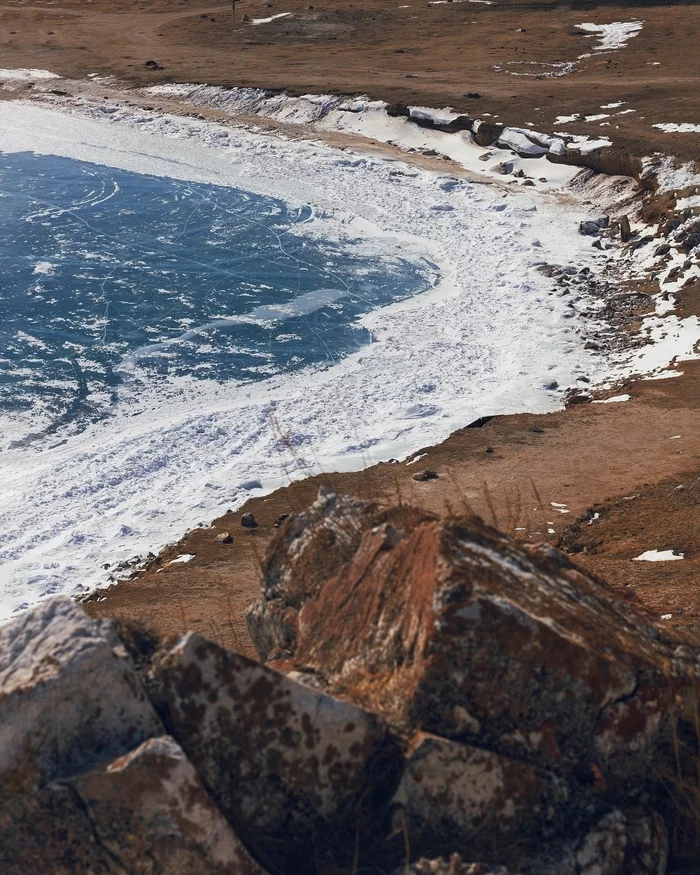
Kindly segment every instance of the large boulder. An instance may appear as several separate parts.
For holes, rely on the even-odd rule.
[[[207,794],[194,769],[173,739],[166,736],[147,740],[135,750],[91,772],[65,782],[46,784],[33,794],[15,793],[4,796],[0,802],[0,867],[4,875],[154,875],[199,875],[205,871],[214,875],[266,875],[260,866],[253,860]]]
[[[642,791],[655,770],[640,768],[640,763],[653,762],[661,770],[673,745],[674,703],[670,690],[674,682],[689,689],[688,666],[679,666],[672,644],[647,617],[598,581],[577,570],[564,555],[549,547],[525,548],[513,543],[477,518],[440,520],[403,509],[399,528],[391,520],[366,527],[364,512],[341,498],[334,502],[326,495],[323,500],[333,507],[333,528],[355,533],[346,550],[360,542],[348,561],[314,564],[313,591],[297,612],[293,650],[287,659],[271,663],[284,670],[304,671],[331,693],[380,710],[405,729],[420,729],[571,775],[608,793]],[[319,556],[311,537],[308,557],[303,535],[290,543],[283,538],[271,546],[276,567],[286,567],[288,577],[275,576],[275,600],[285,600],[280,590],[304,586],[297,574]],[[288,533],[298,523],[290,519]]]
[[[427,518],[425,513],[404,507],[385,508],[376,503],[345,496],[338,496],[326,488],[321,488],[316,502],[304,512],[293,515],[286,521],[265,558],[261,598],[250,607],[246,617],[249,633],[262,659],[282,658],[292,652],[296,644],[298,613],[305,602],[317,594],[323,584],[337,573],[355,553],[365,532],[388,521],[399,530],[413,527],[418,519]]]
[[[405,830],[414,853],[430,856],[449,849],[468,857],[511,863],[514,854],[519,861],[527,848],[532,851],[556,834],[569,836],[579,831],[587,813],[582,805],[577,806],[567,785],[561,778],[524,762],[504,757],[483,749],[418,732],[410,745],[402,778],[393,799],[392,832],[399,836]]]
[[[90,817],[97,840],[130,875],[199,875],[205,871],[211,875],[264,875],[264,871],[252,858],[205,790],[201,780],[182,750],[172,738],[166,736],[148,740],[133,751],[112,762],[106,767],[75,779],[72,783]]]
[[[191,632],[162,656],[153,670],[153,682],[166,725],[184,749],[217,804],[257,856],[269,868],[299,873],[315,871],[315,859],[354,845],[357,830],[375,828],[373,812],[382,811],[396,784],[401,754],[379,718],[347,702],[336,700],[244,657],[225,650]]]
[[[0,629],[0,787],[6,793],[26,793],[49,781],[73,775],[105,759],[125,753],[150,736],[162,734],[163,727],[142,686],[124,647],[109,623],[90,619],[69,597],[59,597],[46,601]]]

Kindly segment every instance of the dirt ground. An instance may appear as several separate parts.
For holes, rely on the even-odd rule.
[[[520,539],[560,544],[580,565],[645,603],[683,636],[700,633],[700,363],[685,363],[681,375],[672,379],[640,381],[623,388],[632,396],[628,402],[583,404],[542,416],[528,414],[497,417],[482,426],[461,429],[414,464],[380,464],[359,473],[318,475],[249,502],[240,510],[217,519],[211,528],[196,529],[163,555],[142,577],[93,595],[86,608],[95,616],[142,620],[169,634],[193,627],[229,646],[254,656],[243,618],[244,610],[258,594],[261,561],[279,515],[303,509],[313,501],[320,485],[368,498],[408,502],[442,513],[477,513]],[[635,557],[652,549],[682,552],[684,560],[663,562],[635,561]],[[438,472],[437,480],[416,482],[414,474],[428,468]],[[257,529],[242,528],[240,518],[251,511],[259,525]],[[166,564],[182,553],[195,554],[188,564]],[[230,532],[231,544],[216,543],[217,534]]]
[[[0,68],[37,67],[80,78],[90,73],[111,74],[135,84],[183,81],[319,92],[367,93],[376,98],[439,107],[447,104],[475,116],[489,113],[503,122],[548,131],[608,135],[640,156],[658,150],[688,158],[698,157],[698,133],[665,133],[652,127],[659,122],[700,123],[700,102],[697,97],[700,74],[700,5],[696,3],[629,2],[619,3],[487,0],[413,0],[405,5],[398,0],[324,0],[305,5],[291,0],[239,0],[234,23],[231,5],[207,4],[199,0],[6,0],[0,4]],[[574,26],[584,22],[604,23],[643,20],[643,28],[621,51],[593,52],[596,39]],[[605,119],[556,123],[557,116],[601,114],[601,105],[624,100],[627,113]],[[552,78],[559,69],[548,65],[576,60],[589,52],[568,75]],[[152,70],[143,66],[150,59],[164,69]],[[285,14],[257,26],[251,21]]]

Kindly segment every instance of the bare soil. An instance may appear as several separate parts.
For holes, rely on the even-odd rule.
[[[698,158],[698,134],[667,134],[651,126],[666,122],[700,123],[700,102],[697,98],[700,75],[700,6],[696,3],[633,2],[601,3],[590,0],[569,3],[522,0],[443,2],[384,0],[325,0],[306,5],[290,0],[239,0],[234,23],[231,6],[190,0],[7,0],[0,4],[0,67],[43,67],[72,78],[92,73],[112,74],[134,84],[182,81],[315,92],[367,93],[376,98],[430,106],[450,105],[473,116],[488,113],[504,122],[542,130],[610,136],[636,156],[659,151],[691,159]],[[596,40],[574,26],[583,22],[607,23],[643,19],[643,30],[619,51],[594,53],[567,75],[551,79],[552,64],[573,61],[591,51]],[[635,111],[601,120],[556,123],[557,116],[601,114],[601,105],[620,101]],[[250,20],[291,13],[266,24],[253,25]],[[150,70],[143,65],[151,59],[164,69]]]

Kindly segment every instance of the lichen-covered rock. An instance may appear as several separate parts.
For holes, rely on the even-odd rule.
[[[182,750],[172,738],[166,736],[148,740],[133,751],[113,761],[105,768],[74,779],[72,783],[89,815],[97,841],[131,875],[200,875],[204,872],[214,875],[265,875],[264,871],[252,858],[205,790],[203,784]]]
[[[246,617],[249,633],[262,659],[285,657],[293,651],[296,641],[298,612],[306,601],[317,594],[321,587],[354,555],[365,531],[390,520],[395,528],[412,527],[419,518],[427,518],[425,513],[406,508],[384,508],[376,503],[337,495],[322,487],[316,502],[304,512],[292,515],[271,546],[264,563],[261,598],[251,606]]]
[[[179,742],[222,811],[266,866],[296,873],[314,871],[314,856],[326,851],[346,829],[354,836],[357,824],[368,810],[382,811],[382,801],[395,787],[401,755],[378,717],[298,683],[277,672],[189,633],[161,657],[153,672],[166,725]]]
[[[91,772],[65,782],[50,783],[31,794],[18,793],[5,795],[0,802],[0,871],[5,875],[176,875],[265,875],[263,869],[253,860],[204,789],[194,769],[173,739],[166,736],[147,740],[135,750]]]
[[[0,629],[0,787],[4,793],[28,792],[45,782],[70,776],[106,758],[124,753],[150,736],[163,734],[162,724],[146,695],[122,644],[109,623],[90,619],[69,597],[59,597],[46,601]]]
[[[392,833],[399,834],[405,828],[414,852],[427,856],[452,850],[467,856],[510,862],[515,852],[520,858],[526,848],[532,849],[557,832],[571,834],[580,824],[570,792],[562,779],[523,762],[500,756],[489,751],[418,732],[410,745],[401,781],[392,802],[394,806]]]
[[[577,777],[605,790],[633,789],[656,777],[639,765],[671,749],[674,702],[669,690],[675,681],[688,686],[686,668],[679,668],[672,647],[652,622],[600,582],[578,571],[564,555],[549,547],[524,549],[478,519],[441,521],[404,510],[400,528],[386,522],[364,527],[365,511],[344,500],[332,501],[327,494],[323,500],[333,509],[333,529],[364,533],[349,540],[346,553],[358,545],[344,565],[334,553],[326,576],[323,551],[299,538],[291,542],[284,537],[271,548],[275,567],[286,569],[273,580],[278,590],[298,591],[306,579],[302,572],[313,564],[314,590],[299,609],[292,657],[278,664],[282,669],[312,671],[329,692],[381,711],[405,726],[468,742]]]
[[[0,798],[0,871],[5,875],[88,875],[128,875],[110,854],[95,838],[92,823],[72,787],[50,783],[30,793],[18,792],[3,792]]]
[[[641,807],[623,810],[614,809],[601,818],[572,852],[564,859],[547,870],[553,875],[665,875],[668,861],[668,835],[663,819],[656,813]]]

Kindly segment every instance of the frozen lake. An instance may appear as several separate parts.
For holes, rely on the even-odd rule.
[[[279,199],[252,194],[233,187],[168,179],[57,156],[18,153],[0,157],[0,446],[13,446],[52,434],[62,437],[109,413],[118,402],[123,382],[150,383],[182,376],[234,384],[262,379],[318,363],[333,364],[371,339],[356,317],[389,303],[425,290],[435,281],[436,268],[425,261],[387,252],[383,257],[367,257],[349,237],[341,242],[303,235],[303,225],[312,218],[312,209],[290,207]]]

